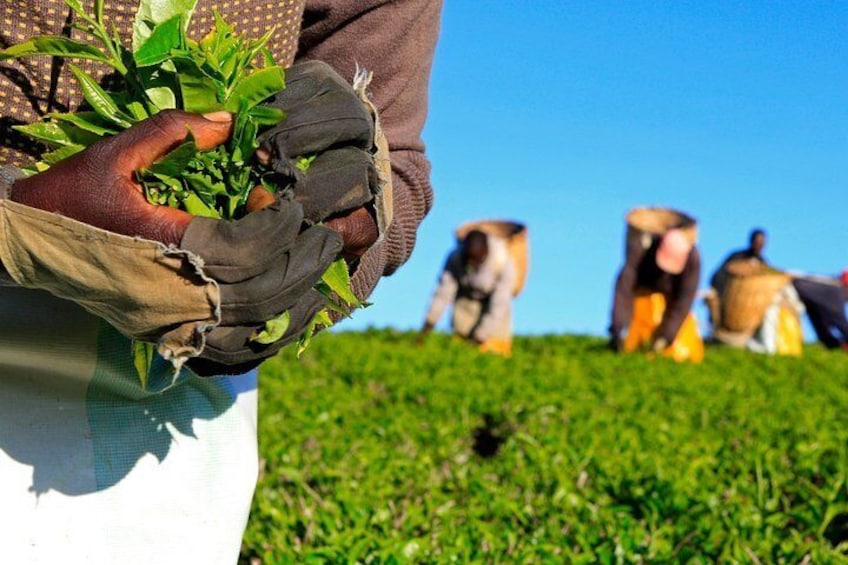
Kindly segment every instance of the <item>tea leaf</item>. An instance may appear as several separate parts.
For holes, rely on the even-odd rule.
[[[317,323],[314,317],[309,323],[297,343],[296,355],[299,359],[308,348],[315,332],[315,328]]]
[[[274,343],[283,338],[290,325],[291,319],[290,312],[286,310],[283,314],[265,323],[262,331],[256,333],[251,337],[251,341],[266,345]]]
[[[226,193],[226,186],[220,181],[215,182],[208,173],[191,173],[183,172],[182,177],[190,186],[193,191],[212,200],[218,195]]]
[[[99,141],[100,136],[94,134],[77,127],[75,125],[55,121],[51,122],[41,122],[24,126],[13,126],[13,129],[20,131],[28,136],[41,142],[52,148],[59,148],[64,146],[79,145],[86,147]]]
[[[352,291],[350,285],[350,277],[346,263],[343,259],[339,259],[331,264],[322,276],[321,281],[327,285],[340,299],[351,305],[356,306],[360,305],[360,301]]]
[[[194,60],[186,58],[179,58],[174,60],[178,72],[177,76],[180,88],[182,108],[189,112],[204,113],[222,109],[222,105],[218,98],[221,87],[211,78],[204,73]]]
[[[45,163],[51,166],[68,158],[76,154],[85,149],[85,146],[76,144],[64,146],[54,151],[46,153],[41,156],[41,160]]]
[[[329,314],[328,310],[325,309],[320,311],[316,314],[314,318],[316,329],[318,329],[317,326],[321,326],[323,328],[328,328],[332,326],[333,322]]]
[[[186,211],[190,214],[196,216],[200,216],[212,218],[220,218],[221,214],[209,206],[196,194],[191,192],[187,192],[182,201]]]
[[[313,155],[309,156],[301,157],[295,162],[295,166],[304,173],[308,171],[312,163],[317,157],[317,155]]]
[[[76,14],[85,14],[85,9],[80,0],[64,0],[64,3],[73,10]]]
[[[142,121],[150,117],[150,115],[145,108],[145,106],[140,102],[135,101],[125,104],[124,106],[131,117],[136,121]]]
[[[177,15],[156,26],[149,37],[144,43],[134,54],[134,59],[139,68],[158,64],[169,58],[173,49],[177,49],[183,47],[183,27],[181,15]]]
[[[227,217],[233,218],[237,216],[238,211],[245,205],[246,201],[246,196],[240,195],[229,195],[227,202]]]
[[[121,112],[114,100],[100,87],[94,79],[79,68],[74,65],[69,65],[82,90],[84,98],[99,115],[120,126],[127,128],[132,125],[127,116]]]
[[[82,59],[93,60],[109,64],[110,60],[101,50],[91,45],[60,36],[39,36],[20,44],[14,45],[0,52],[0,60],[4,60],[32,56],[55,56]]]
[[[233,28],[226,22],[217,10],[213,10],[215,21],[215,29],[207,37],[210,39],[204,46],[206,50],[214,60],[216,65],[221,72],[223,78],[228,85],[231,83],[234,57],[238,50],[239,40],[235,37]]]
[[[248,110],[270,97],[284,89],[285,85],[283,69],[276,67],[271,67],[256,71],[237,82],[228,101],[226,108],[231,111],[238,111],[241,107],[240,100],[244,100],[245,104],[244,109]]]
[[[259,126],[274,126],[280,123],[284,119],[286,115],[285,111],[279,108],[268,106],[255,106],[248,111],[252,120]]]
[[[257,125],[245,111],[243,115],[247,116],[241,135],[240,143],[238,148],[243,160],[252,157],[254,150],[259,146],[257,139],[258,129]]]
[[[263,66],[267,67],[272,66],[277,66],[277,63],[272,52],[266,47],[262,48],[261,52],[263,60]]]
[[[13,129],[50,146],[57,147],[65,146],[74,144],[66,132],[56,122],[40,122],[31,124],[11,126]]]
[[[179,84],[176,75],[176,69],[170,61],[165,61],[157,67],[146,67],[138,70],[138,74],[140,81],[140,87],[149,101],[159,110],[177,108],[178,102]],[[165,67],[170,67],[170,70]]]
[[[46,116],[55,120],[69,123],[81,129],[101,137],[115,135],[119,132],[111,128],[104,124],[99,115],[93,112],[78,112],[74,114],[60,114],[56,113],[50,114]]]
[[[251,43],[245,44],[245,49],[241,63],[246,70],[260,54],[263,54],[263,61],[264,59],[264,53],[267,51],[266,46],[277,29],[274,25],[261,37]],[[265,65],[269,67],[276,67],[276,65]]]
[[[165,156],[164,158],[150,166],[146,171],[159,176],[178,177],[185,170],[192,159],[196,156],[198,151],[197,146],[190,134],[188,140],[180,145]]]
[[[146,389],[148,383],[150,371],[152,365],[156,347],[154,344],[138,341],[132,341],[133,355],[133,364],[136,370],[142,388]]]
[[[133,29],[133,37],[132,46],[134,51],[138,50],[150,36],[157,25],[161,24],[175,16],[182,16],[183,25],[187,27],[195,8],[197,0],[141,0],[137,11]]]

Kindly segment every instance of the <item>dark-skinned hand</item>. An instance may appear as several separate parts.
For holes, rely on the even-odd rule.
[[[130,236],[138,236],[168,244],[178,245],[192,218],[188,213],[177,209],[150,204],[144,196],[142,188],[136,178],[135,172],[154,163],[184,141],[190,129],[200,150],[209,150],[226,141],[232,132],[232,116],[225,111],[204,116],[171,110],[162,112],[110,138],[105,138],[79,153],[53,166],[48,170],[16,182],[12,188],[10,198],[25,205],[60,214],[112,232]]]
[[[255,188],[249,199],[251,209],[263,208],[233,222],[193,216],[183,211],[147,203],[134,171],[150,165],[184,141],[190,130],[201,150],[208,150],[227,140],[232,128],[232,116],[225,112],[201,116],[170,109],[141,122],[114,137],[104,139],[46,171],[15,183],[11,190],[11,200],[66,216],[115,233],[152,239],[191,251],[203,259],[205,273],[217,281],[220,292],[222,325],[261,324],[294,306],[302,296],[308,295],[323,273],[342,250],[341,236],[321,225],[304,229],[303,206],[289,198],[267,198],[270,194],[262,188]]]

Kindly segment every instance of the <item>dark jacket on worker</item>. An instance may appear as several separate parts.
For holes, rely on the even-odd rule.
[[[833,349],[848,343],[848,322],[845,311],[847,289],[838,280],[821,277],[804,277],[793,280],[793,284],[806,310],[811,323],[819,340],[826,348]]]
[[[633,303],[636,293],[641,290],[663,293],[666,300],[666,307],[661,324],[658,328],[656,337],[666,339],[669,343],[673,342],[695,299],[699,282],[701,261],[697,248],[693,247],[683,271],[678,275],[672,275],[661,270],[656,263],[656,254],[660,240],[656,237],[646,250],[639,243],[629,244],[625,263],[620,272],[616,281],[611,325],[609,330],[613,336],[620,336],[630,324],[633,312]]]

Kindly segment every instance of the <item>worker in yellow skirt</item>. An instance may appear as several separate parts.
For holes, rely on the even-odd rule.
[[[623,342],[623,351],[628,352],[651,348],[658,342],[663,346],[663,342],[656,338],[656,331],[662,323],[666,308],[666,300],[663,293],[642,290],[636,293],[633,304],[633,317],[626,336]],[[704,347],[694,314],[688,313],[670,346],[662,348],[662,354],[679,362],[686,361],[699,362],[703,359]]]
[[[614,300],[610,330],[610,345],[615,351],[633,352],[639,350],[651,351],[678,361],[702,362],[704,352],[703,344],[694,315],[689,312],[696,296],[700,275],[700,256],[691,239],[678,229],[671,229],[662,235],[628,244],[626,261],[616,280]]]
[[[448,306],[453,304],[452,326],[456,335],[477,344],[481,351],[510,356],[512,349],[511,306],[516,272],[503,241],[478,230],[471,230],[447,259],[418,339],[419,343],[431,332]]]

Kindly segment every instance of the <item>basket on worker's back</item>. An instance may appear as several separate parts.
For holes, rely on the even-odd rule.
[[[456,235],[459,241],[463,241],[467,234],[473,230],[478,230],[492,237],[502,240],[505,244],[508,258],[512,260],[516,273],[516,277],[513,289],[513,296],[518,296],[524,288],[529,267],[529,244],[527,226],[521,223],[507,220],[482,220],[462,224],[456,231]]]
[[[648,249],[654,238],[660,237],[672,229],[679,229],[694,246],[697,242],[697,223],[695,219],[684,213],[670,208],[652,207],[640,207],[632,210],[626,215],[627,229],[626,241],[628,252],[632,245],[639,246],[643,249]]]
[[[749,336],[753,334],[761,324],[768,308],[774,301],[778,293],[792,280],[787,274],[769,267],[756,260],[741,259],[726,265],[727,277],[720,300],[721,316],[721,329]]]

